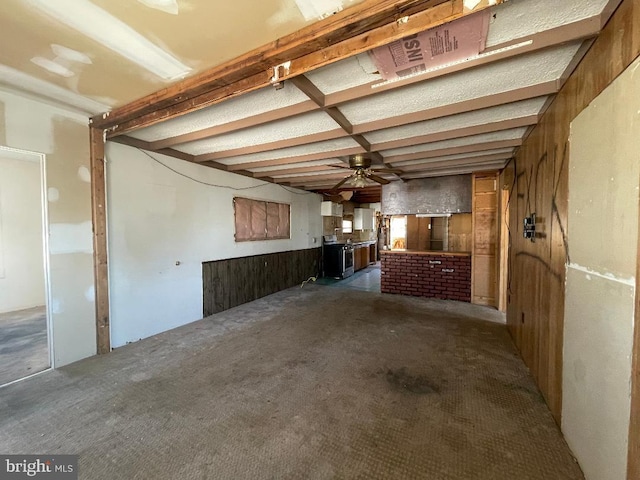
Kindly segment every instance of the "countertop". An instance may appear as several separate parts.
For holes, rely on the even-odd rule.
[[[378,242],[374,240],[370,240],[372,241],[355,242],[351,244],[355,247],[369,245],[375,244]]]
[[[396,254],[400,255],[405,254],[417,255],[436,256],[471,256],[471,252],[460,252],[438,251],[427,251],[415,250],[398,249],[394,250],[381,250],[379,254]]]

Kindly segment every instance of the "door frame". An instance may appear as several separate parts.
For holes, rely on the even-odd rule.
[[[9,385],[32,377],[55,368],[54,341],[54,332],[52,318],[51,301],[52,297],[51,292],[51,278],[49,240],[48,192],[46,172],[46,155],[43,153],[21,149],[0,145],[0,153],[7,152],[23,155],[30,155],[38,159],[40,175],[41,208],[42,240],[42,245],[43,249],[42,253],[45,288],[45,304],[48,352],[49,364],[48,368],[5,384],[3,386]]]

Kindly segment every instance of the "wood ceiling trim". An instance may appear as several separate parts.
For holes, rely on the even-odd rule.
[[[503,169],[507,162],[489,162],[491,163],[481,164],[470,166],[463,166],[450,169],[446,168],[416,173],[402,176],[404,180],[443,176],[468,174],[472,173],[494,171]]]
[[[331,94],[325,95],[303,74],[288,80],[309,97],[310,101],[257,115],[218,126],[157,141],[152,143],[152,149],[159,149],[231,132],[312,111],[320,108],[325,110],[330,107],[378,93],[395,89],[466,69],[486,64],[523,54],[544,49],[568,42],[596,37],[600,29],[600,15],[532,35],[503,43],[486,50],[487,53],[532,39],[532,45],[493,56],[435,71],[421,76],[382,86],[376,89],[371,89],[378,81],[355,87]],[[579,62],[592,42],[588,42],[581,50],[563,76],[563,83]]]
[[[354,133],[364,133],[428,120],[482,109],[533,98],[555,94],[559,90],[558,81],[556,80],[520,88],[496,94],[489,95],[429,109],[364,123],[354,126]]]
[[[316,110],[317,106],[313,101],[309,100],[293,105],[276,109],[219,125],[188,133],[150,142],[151,149],[160,149],[213,137],[223,134],[242,130],[248,128],[261,125],[286,118],[289,118]]]
[[[324,132],[321,132],[277,141],[250,146],[198,155],[195,156],[196,161],[199,162],[222,159],[238,156],[275,150],[331,140],[349,136],[341,129],[335,129]]]
[[[305,184],[311,182],[315,182],[325,180],[340,179],[350,175],[355,172],[346,170],[342,171],[336,170],[335,173],[324,174],[320,175],[295,176],[289,177],[282,177],[274,179],[277,182],[287,182],[292,185],[301,184]]]
[[[522,144],[523,139],[514,139],[512,140],[506,140],[481,143],[433,150],[386,157],[385,161],[390,164],[394,165],[398,162],[413,160],[419,160],[450,155],[465,154],[497,149],[517,147]],[[396,167],[402,169],[402,166]]]
[[[314,102],[337,123],[341,126],[345,133],[349,135],[355,141],[364,148],[366,152],[372,153],[372,160],[375,162],[382,162],[382,158],[380,154],[372,151],[371,144],[361,135],[357,135],[353,133],[353,126],[340,110],[335,107],[326,108],[325,103],[325,96],[309,78],[304,75],[292,78],[293,84]]]
[[[405,147],[411,145],[428,143],[481,134],[492,133],[503,130],[534,125],[538,122],[540,115],[536,114],[518,118],[450,130],[419,136],[403,138],[398,140],[375,143],[371,145],[372,150],[379,151]]]
[[[296,163],[302,163],[306,161],[324,160],[360,153],[367,153],[360,147],[351,147],[349,148],[331,151],[281,158],[248,162],[226,166],[227,170],[234,172],[241,170],[254,168],[284,165]]]
[[[451,21],[489,7],[488,2],[482,0],[474,10],[465,9],[461,0],[366,0],[365,1],[230,61],[183,80],[171,86],[106,113],[92,118],[90,123],[97,128],[109,130],[109,135],[118,135],[199,109],[262,87],[270,85],[274,66],[291,61],[290,69],[280,79],[285,80],[353,55]],[[494,0],[496,4],[504,0]]]
[[[397,167],[407,174],[450,166],[461,166],[466,165],[481,164],[498,161],[506,161],[513,157],[513,153],[504,153],[500,154],[492,154],[453,160],[443,160],[432,162],[426,162],[418,164]]]
[[[180,151],[168,148],[157,150],[152,150],[150,147],[150,143],[145,141],[126,136],[119,136],[108,140],[110,141],[128,146],[171,157],[219,170],[224,171],[229,171],[229,168],[225,165],[214,161],[200,162],[196,161],[194,156]],[[253,178],[253,174],[245,169],[239,169],[232,172],[237,174]],[[270,177],[263,177],[261,180],[272,183],[274,183]]]
[[[379,80],[333,93],[325,95],[325,103],[327,107],[334,106],[405,86],[484,65],[553,47],[561,44],[596,37],[601,28],[599,15],[528,36],[512,40],[487,49],[484,53],[498,50],[531,40],[532,44],[493,55],[472,60],[440,69],[418,76],[373,88],[374,85],[381,83]]]
[[[303,173],[309,173],[314,172],[325,171],[332,168],[331,165],[343,165],[343,162],[335,162],[337,163],[330,164],[313,166],[303,167],[290,168],[256,172],[252,172],[254,177],[254,178],[258,178],[272,176],[285,175]],[[347,171],[345,168],[343,171]]]

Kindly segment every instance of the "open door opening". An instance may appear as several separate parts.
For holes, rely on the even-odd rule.
[[[45,155],[0,146],[0,387],[51,368],[51,364],[48,265],[46,196],[45,191]]]

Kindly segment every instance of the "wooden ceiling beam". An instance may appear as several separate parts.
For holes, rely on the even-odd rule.
[[[417,179],[422,178],[466,174],[483,171],[481,172],[501,170],[506,164],[506,162],[489,162],[491,163],[486,163],[468,166],[463,166],[451,168],[445,168],[404,175],[401,177],[405,180]]]
[[[338,158],[342,156],[355,154],[358,153],[366,153],[360,146],[326,152],[322,152],[310,154],[256,161],[246,162],[227,166],[228,171],[235,171],[254,168],[284,165],[296,163],[300,163],[308,161],[323,160]]]
[[[217,151],[211,153],[196,155],[196,161],[201,162],[228,158],[238,156],[269,151],[309,144],[324,141],[347,137],[348,136],[341,128],[327,131],[281,140],[250,146],[227,150]]]
[[[486,155],[453,160],[442,160],[434,162],[428,162],[407,166],[400,167],[403,172],[402,176],[409,175],[419,172],[450,167],[469,166],[467,165],[482,164],[501,161],[505,162],[514,156],[512,154],[493,154],[489,155]]]
[[[321,165],[305,167],[300,167],[280,169],[257,172],[253,172],[254,178],[259,178],[271,176],[286,175],[290,174],[305,173],[323,171],[331,169],[331,165],[338,165],[336,164],[344,165],[342,161],[331,164]],[[344,173],[348,170],[343,169]]]
[[[223,134],[237,131],[265,124],[286,118],[291,118],[317,109],[317,105],[310,100],[289,106],[276,109],[244,118],[196,131],[174,136],[159,140],[150,142],[151,149],[160,149],[213,137]]]
[[[278,182],[288,182],[292,185],[300,184],[304,184],[310,181],[313,182],[325,180],[341,179],[352,174],[354,171],[340,170],[336,169],[335,173],[331,173],[315,175],[296,176],[284,177],[274,179]]]
[[[433,150],[398,155],[390,157],[386,157],[386,161],[393,165],[399,162],[414,160],[419,160],[450,155],[465,154],[498,149],[516,147],[522,145],[522,139],[507,140],[488,142],[455,147],[451,147]],[[400,166],[397,168],[404,168]]]
[[[364,123],[354,126],[354,133],[362,133],[394,127],[433,119],[482,109],[548,95],[555,94],[560,89],[556,80],[534,85],[476,98],[416,112],[396,116]]]
[[[364,98],[373,95],[443,76],[480,66],[553,47],[564,43],[592,38],[596,37],[601,29],[599,16],[595,16],[528,36],[519,38],[499,44],[487,49],[482,53],[500,52],[431,71],[418,76],[381,85],[382,79],[326,95],[324,104],[328,107],[340,105],[344,103]],[[531,41],[529,45],[523,45],[516,48],[513,46],[525,43]]]
[[[498,131],[535,125],[539,119],[539,115],[528,116],[474,126],[455,129],[418,136],[404,138],[402,139],[371,144],[372,149],[378,151],[399,148],[414,145],[446,140],[463,137],[489,133],[493,133]]]
[[[280,82],[320,67],[425,30],[457,19],[489,7],[489,1],[481,0],[474,9],[464,8],[463,0],[366,0],[327,18],[230,61],[187,78],[171,86],[91,119],[92,126],[107,130],[116,135],[188,113],[222,101],[272,84],[273,71],[278,70]],[[288,68],[277,67],[288,62]],[[495,0],[491,3],[502,3],[503,0]]]

